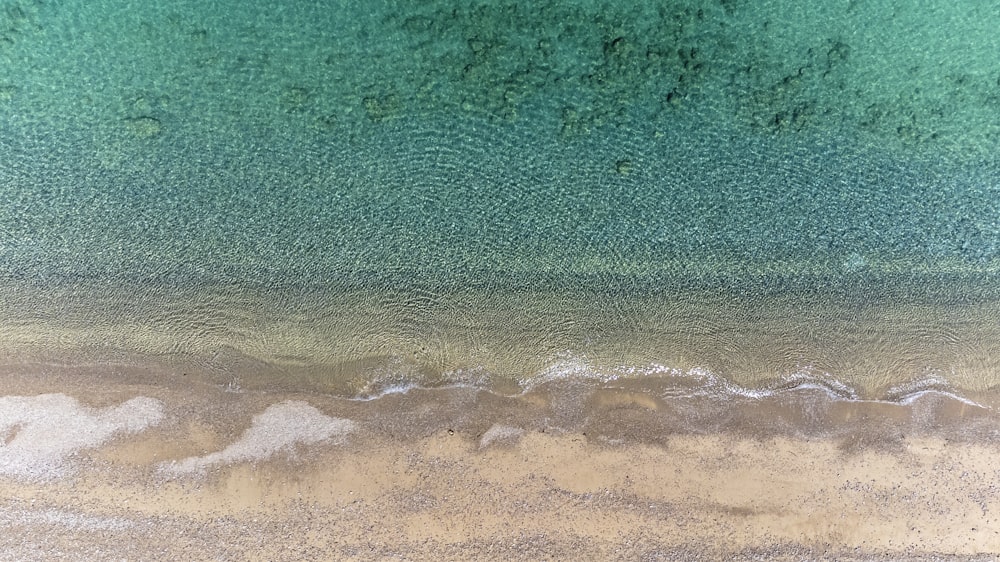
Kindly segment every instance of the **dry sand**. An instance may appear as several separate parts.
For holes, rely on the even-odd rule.
[[[81,374],[71,382],[61,376],[4,377],[0,405],[5,471],[0,477],[0,559],[283,560],[538,560],[542,559],[629,560],[873,560],[993,560],[1000,551],[1000,423],[992,410],[933,393],[917,396],[905,404],[826,400],[802,393],[725,403],[660,398],[648,384],[597,389],[577,385],[549,386],[520,396],[504,397],[471,389],[416,390],[364,402],[321,395],[226,389],[225,385],[174,376],[152,385],[138,376]],[[40,402],[60,405],[62,426],[27,417],[29,401],[37,413]],[[129,411],[142,423],[124,426],[120,415]],[[17,439],[31,431],[31,442]]]

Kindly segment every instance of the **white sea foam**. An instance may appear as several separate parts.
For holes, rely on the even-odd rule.
[[[251,425],[239,439],[220,451],[201,456],[191,457],[178,461],[161,464],[161,470],[175,474],[196,473],[216,465],[267,459],[283,451],[290,451],[296,445],[313,445],[325,442],[338,442],[355,429],[355,423],[349,420],[327,416],[304,401],[285,401],[271,406],[253,418]]]
[[[731,382],[703,367],[695,367],[685,370],[654,363],[647,365],[625,365],[607,369],[600,369],[590,364],[585,357],[573,356],[566,353],[560,360],[532,376],[524,387],[525,393],[542,384],[555,381],[576,380],[603,383],[610,383],[621,379],[658,378],[675,378],[680,384],[679,394],[671,396],[739,396],[755,399],[763,398],[772,394],[772,390],[747,388]]]
[[[882,399],[863,398],[857,389],[828,373],[806,366],[782,376],[761,387],[744,386],[723,377],[704,367],[681,369],[656,363],[645,365],[625,365],[604,369],[593,366],[584,356],[575,356],[567,352],[559,356],[557,361],[529,378],[523,386],[523,392],[528,392],[540,385],[548,382],[574,380],[601,384],[626,379],[656,378],[662,380],[674,380],[676,384],[660,391],[663,398],[714,397],[721,399],[734,398],[762,400],[788,393],[804,391],[824,393],[831,401],[860,402],[884,402],[908,405],[925,396],[937,395],[982,408],[986,407],[956,393],[942,376],[934,374],[891,388]]]
[[[372,401],[389,395],[398,394],[405,394],[415,389],[421,388],[420,386],[414,383],[403,383],[386,386],[375,392],[360,394],[350,399],[362,402]]]
[[[823,392],[830,400],[839,401],[857,401],[861,399],[857,390],[825,372],[818,372],[810,367],[806,367],[801,370],[794,372],[783,377],[781,383],[775,385],[772,394],[779,392],[786,392],[796,390],[807,390]]]
[[[943,396],[972,406],[987,408],[956,393],[942,376],[933,374],[890,389],[883,398],[863,398],[861,391],[831,374],[807,364],[763,382],[758,386],[740,384],[701,366],[683,369],[657,363],[638,365],[598,366],[591,363],[586,356],[566,351],[556,355],[552,363],[521,381],[519,394],[529,393],[540,386],[551,383],[577,383],[600,386],[626,380],[656,379],[659,396],[666,399],[699,398],[765,400],[784,395],[804,393],[825,395],[828,400],[835,402],[881,402],[908,405],[925,396]],[[378,392],[353,398],[364,401],[378,399],[390,394],[403,393],[422,387],[412,384],[402,384],[383,388]],[[484,383],[467,376],[467,381],[434,388],[481,388]],[[448,371],[448,377],[458,379],[465,371]],[[479,369],[473,371],[482,380],[488,379]]]
[[[610,372],[603,372],[590,364],[586,357],[573,355],[569,352],[563,352],[558,357],[558,361],[532,376],[521,385],[526,392],[538,386],[549,382],[569,380],[595,381],[604,383],[611,382],[620,377],[620,373]]]
[[[988,407],[956,394],[944,378],[937,374],[932,374],[891,388],[887,393],[887,402],[905,405],[911,405],[924,396],[940,396],[955,400],[970,406],[987,409]]]
[[[677,370],[671,375],[676,378],[697,381],[697,386],[692,385],[691,389],[687,392],[687,396],[738,396],[755,399],[766,397],[768,390],[746,388],[717,375],[708,369],[700,367],[695,367],[685,371]]]
[[[64,475],[70,468],[69,458],[79,450],[99,446],[117,434],[138,432],[161,421],[163,417],[163,404],[155,399],[143,397],[133,398],[118,406],[96,409],[81,406],[75,398],[62,394],[47,394],[30,397],[18,396],[0,397],[0,475],[31,479],[48,479]]]

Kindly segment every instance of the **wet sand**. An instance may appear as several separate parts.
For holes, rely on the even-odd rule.
[[[14,473],[19,458],[7,455],[0,481],[0,559],[217,559],[221,560],[542,559],[714,560],[725,559],[950,560],[991,559],[1000,552],[998,472],[1000,421],[993,410],[934,391],[917,393],[899,403],[836,399],[816,389],[804,388],[756,399],[669,398],[646,380],[597,388],[565,380],[510,398],[470,388],[414,390],[363,402],[316,394],[241,390],[209,380],[162,375],[154,385],[139,375],[81,373],[71,382],[54,369],[47,375],[2,378],[2,396],[46,401],[74,414],[40,441],[18,442],[19,435],[42,429],[53,419],[18,421],[14,406],[2,406],[4,448],[38,452],[47,442],[66,442],[83,427],[110,427],[119,412],[145,413],[146,425],[120,426],[104,437],[48,458],[46,467]]]

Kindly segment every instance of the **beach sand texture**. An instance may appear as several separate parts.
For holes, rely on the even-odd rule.
[[[628,385],[600,389],[553,385],[511,398],[473,389],[412,390],[362,402],[319,395],[239,391],[209,382],[185,379],[182,385],[129,384],[127,378],[102,376],[71,385],[53,380],[64,393],[38,395],[26,386],[3,389],[24,396],[0,401],[0,472],[0,559],[380,560],[537,560],[541,559],[634,560],[989,560],[1000,551],[997,417],[991,408],[926,391],[902,404],[821,399],[807,389],[770,399],[715,404],[665,400]],[[37,393],[48,390],[40,377],[28,385]]]

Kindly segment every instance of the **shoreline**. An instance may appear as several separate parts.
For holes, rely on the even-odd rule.
[[[93,420],[110,420],[137,396],[158,404],[159,421],[133,434],[124,430],[95,445],[79,447],[57,461],[59,471],[33,476],[0,475],[0,525],[10,530],[1,541],[6,558],[66,555],[81,558],[112,550],[123,555],[242,559],[343,559],[425,558],[536,559],[548,556],[593,559],[803,559],[975,559],[1000,552],[1000,537],[991,521],[1000,507],[993,461],[1000,452],[1000,418],[991,407],[976,410],[946,397],[923,396],[906,405],[863,402],[799,402],[756,400],[721,411],[704,402],[675,403],[624,386],[587,392],[571,384],[553,385],[513,398],[467,389],[416,390],[364,402],[307,393],[232,391],[198,381],[177,385],[154,385],[122,379],[97,386],[84,375],[76,386],[60,380],[34,386],[40,391],[62,388],[66,396],[78,398],[77,422],[48,437],[57,441]],[[23,422],[3,436],[8,448],[35,422]],[[1,394],[31,397],[28,386],[6,385]],[[707,416],[723,422],[684,428],[682,416],[695,423]],[[12,417],[10,403],[2,403],[0,416]]]
[[[50,288],[8,287],[11,297],[0,304],[0,369],[10,372],[20,365],[48,370],[88,368],[137,373],[189,374],[250,389],[323,392],[343,396],[372,396],[394,387],[471,385],[513,395],[552,380],[567,378],[607,381],[669,376],[684,388],[707,378],[751,392],[777,390],[810,379],[836,393],[871,399],[895,400],[903,387],[925,380],[962,395],[1000,390],[1000,297],[991,283],[973,281],[955,286],[941,280],[904,299],[859,291],[850,296],[819,292],[776,294],[700,291],[616,293],[611,286],[603,293],[542,287],[523,291],[471,288],[423,292],[374,288],[327,292],[307,287],[245,291],[236,286],[180,289],[166,286],[112,288],[105,284]]]

